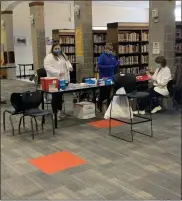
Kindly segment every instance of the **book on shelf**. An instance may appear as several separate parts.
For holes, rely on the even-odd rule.
[[[118,41],[121,42],[134,42],[139,41],[139,34],[134,32],[132,33],[128,32],[130,33],[126,32],[120,32],[118,35]]]
[[[62,44],[65,45],[63,44],[67,45],[65,44],[69,45],[70,44],[75,45],[75,38],[71,36],[61,36],[59,41],[61,45]]]
[[[141,37],[141,41],[149,41],[149,35],[148,31],[144,31],[146,32],[142,32]]]
[[[94,45],[94,53],[99,54],[101,54],[104,50],[105,46],[98,45]]]
[[[148,52],[148,48],[149,48],[148,44],[144,45],[142,45],[141,48],[141,52],[144,53]]]
[[[119,54],[134,53],[139,52],[139,45],[132,45],[128,44],[130,45],[119,45]]]
[[[106,34],[94,34],[94,43],[105,43],[106,41]]]
[[[120,66],[131,65],[139,64],[139,60],[138,56],[124,56],[120,57],[119,61],[120,59]]]
[[[120,71],[122,73],[126,73],[139,74],[139,70],[140,72],[139,67],[133,67],[131,68],[121,68]]]

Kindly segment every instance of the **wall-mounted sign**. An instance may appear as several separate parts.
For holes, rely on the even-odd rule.
[[[160,43],[158,42],[153,42],[153,51],[152,49],[153,54],[160,54]]]

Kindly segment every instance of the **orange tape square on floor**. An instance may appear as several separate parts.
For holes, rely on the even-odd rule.
[[[94,127],[101,128],[109,128],[109,120],[101,120],[99,121],[89,122],[88,124]],[[111,127],[114,127],[123,125],[124,123],[114,120],[111,120]]]
[[[66,151],[61,151],[63,152],[57,152],[49,155],[36,158],[30,160],[29,162],[43,172],[47,174],[51,174],[55,173],[59,171],[66,170],[66,169],[74,167],[79,166],[86,163],[87,162],[78,157],[74,155],[73,154]]]

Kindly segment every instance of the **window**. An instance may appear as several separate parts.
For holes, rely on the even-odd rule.
[[[179,7],[178,6],[175,10],[175,15],[176,21],[181,21],[181,8]]]

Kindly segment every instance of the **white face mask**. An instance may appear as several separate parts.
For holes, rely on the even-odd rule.
[[[156,67],[159,68],[161,68],[161,64],[156,63]]]

